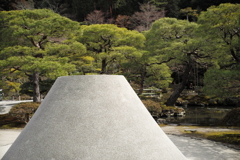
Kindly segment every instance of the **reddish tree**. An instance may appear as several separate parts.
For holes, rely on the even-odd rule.
[[[98,10],[94,10],[94,11],[88,14],[86,18],[86,21],[90,24],[103,24],[104,22],[104,18],[105,20],[104,15],[104,13],[102,11]]]
[[[116,22],[115,23],[118,27],[122,27],[129,28],[129,26],[131,22],[130,21],[130,17],[125,15],[118,15],[117,19],[116,17]]]
[[[149,30],[151,26],[154,21],[165,16],[165,11],[163,10],[159,10],[156,6],[149,3],[145,3],[145,4],[140,5],[140,12],[135,12],[134,14],[131,18],[132,29],[133,29],[137,30],[141,32],[142,31]]]

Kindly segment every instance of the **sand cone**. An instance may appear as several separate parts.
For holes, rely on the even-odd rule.
[[[103,75],[91,75],[89,76],[75,76],[59,77],[54,84],[46,97],[30,121],[10,148],[4,156],[2,160],[181,160],[186,158],[165,134],[151,116],[127,81],[123,76]]]

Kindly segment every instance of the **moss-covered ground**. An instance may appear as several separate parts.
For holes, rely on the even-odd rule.
[[[162,125],[161,127],[166,134],[182,135],[186,136],[199,138],[212,140],[213,141],[236,145],[240,147],[240,127],[224,127],[220,126],[216,127],[217,126],[212,127],[196,126],[174,126]]]

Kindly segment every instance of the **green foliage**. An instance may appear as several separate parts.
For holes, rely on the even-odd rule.
[[[16,92],[19,92],[20,90],[20,83],[16,82],[14,82],[6,81],[7,85],[11,91],[12,90]]]
[[[232,64],[238,63],[239,65],[240,61],[239,46],[240,39],[240,35],[238,34],[240,30],[239,28],[240,26],[240,4],[235,4],[225,3],[227,4],[222,4],[218,6],[213,6],[209,8],[206,12],[202,12],[199,17],[198,23],[202,25],[200,25],[200,30],[202,30],[201,34],[205,36],[211,44],[214,41],[218,43],[218,47],[221,48],[217,51],[223,54],[224,59],[221,59],[222,56],[219,56],[219,54],[217,54],[220,59],[218,62],[221,67],[226,67]]]
[[[199,54],[201,54],[199,48],[202,44],[197,40],[197,36],[194,33],[194,32],[198,25],[197,24],[193,22],[189,22],[185,20],[178,20],[174,18],[161,18],[153,23],[153,25],[151,29],[145,33],[147,40],[147,49],[153,53],[153,54],[158,55],[159,61],[165,61],[169,59],[170,58],[174,58],[175,60],[174,61],[178,63],[178,62],[182,63],[184,61],[189,61],[189,57],[192,56],[196,56]]]
[[[172,80],[171,77],[171,72],[169,68],[166,64],[158,64],[158,60],[148,52],[143,50],[137,50],[130,52],[130,54],[126,55],[125,55],[127,59],[128,60],[123,63],[122,62],[123,73],[128,79],[129,80],[137,84],[139,84],[140,90],[138,94],[141,94],[141,90],[145,87],[154,86],[158,88],[166,88]]]
[[[165,64],[154,64],[148,67],[147,70],[148,74],[147,76],[148,78],[146,80],[146,84],[149,85],[154,85],[155,87],[162,88],[167,88],[172,81],[171,74],[171,72],[168,66],[164,63]]]
[[[52,11],[45,9],[36,9],[38,10],[5,11],[0,12],[1,29],[5,34],[0,35],[6,38],[0,37],[5,40],[0,45],[1,50],[0,53],[0,69],[4,70],[9,69],[9,72],[19,71],[27,75],[38,85],[39,81],[37,76],[46,77],[53,79],[59,76],[68,75],[76,71],[75,63],[69,63],[80,60],[86,50],[85,46],[82,44],[73,40],[73,36],[77,33],[80,28],[78,23],[57,14]],[[40,93],[33,93],[38,97],[38,102],[40,99]],[[32,91],[37,92],[39,89],[35,88]]]
[[[189,20],[189,17],[192,17],[194,19],[195,17],[195,20],[197,16],[198,18],[197,10],[192,9],[191,7],[186,7],[188,8],[181,9],[180,12],[181,14],[185,15],[187,20]]]
[[[237,26],[235,25],[239,24],[240,4],[236,4],[224,3],[225,4],[221,4],[218,6],[212,6],[207,9],[207,11],[201,12],[201,14],[198,22],[206,26],[212,26],[210,27],[216,29],[219,31],[222,29],[222,32],[220,32],[215,33],[213,36],[216,35],[218,35],[218,33],[222,34],[223,31],[224,32],[229,32],[232,34],[237,30],[233,30],[234,28],[237,29]]]
[[[226,98],[227,97],[236,96],[240,96],[240,74],[239,70],[240,62],[240,49],[239,51],[240,37],[239,33],[240,29],[240,4],[234,4],[226,3],[218,6],[214,6],[210,7],[207,11],[201,13],[198,20],[199,24],[201,24],[199,29],[209,42],[213,46],[217,46],[217,49],[214,54],[214,63],[211,63],[214,67],[205,74],[204,85],[205,83],[204,90],[206,94],[213,95]]]
[[[51,78],[53,78],[57,77],[61,75],[68,75],[68,73],[75,70],[75,66],[71,64],[68,64],[69,59],[66,57],[47,56],[47,55],[43,57],[44,58],[35,58],[33,54],[33,56],[29,55],[26,55],[29,53],[34,54],[38,54],[42,52],[43,52],[47,54],[47,52],[42,51],[38,52],[34,52],[35,48],[27,47],[16,46],[12,47],[8,47],[1,51],[0,54],[3,55],[8,54],[9,58],[3,59],[5,60],[0,60],[0,67],[3,68],[13,68],[16,70],[21,70],[22,72],[29,73],[38,72],[47,76]],[[20,53],[26,54],[25,56]]]
[[[170,106],[174,105],[181,92],[183,91],[188,82],[189,76],[190,78],[192,68],[197,64],[204,66],[206,62],[205,61],[206,58],[210,57],[210,53],[205,50],[207,43],[200,38],[199,37],[196,32],[198,25],[197,23],[186,21],[188,20],[178,20],[174,18],[161,18],[153,23],[152,27],[149,31],[145,32],[146,39],[147,39],[146,43],[147,51],[151,52],[151,56],[154,56],[158,63],[167,63],[170,68],[175,68],[181,65],[183,69],[182,79],[178,87],[174,91],[167,101],[166,104]]]
[[[205,74],[204,82],[204,86],[203,90],[205,94],[219,97],[224,98],[230,97],[233,96],[239,96],[240,94],[240,75],[239,71],[229,70],[225,70],[209,69]]]
[[[20,94],[21,101],[22,100],[27,99],[25,100],[30,100],[33,95],[33,84],[31,82],[27,81],[27,82],[22,83],[20,87],[21,87]],[[56,80],[50,79],[41,79],[40,84],[41,88],[40,86],[40,92],[42,97],[44,97],[48,92],[52,86],[55,81]]]
[[[31,46],[34,45],[38,45],[36,44],[30,44],[34,42],[36,42],[34,43],[41,41],[41,46],[50,40],[48,38],[66,38],[73,34],[74,34],[74,30],[76,31],[79,27],[77,23],[70,20],[57,14],[56,14],[50,10],[44,9],[38,9],[36,10],[30,10],[6,11],[2,11],[0,15],[1,19],[1,21],[4,27],[4,31],[9,34],[9,31],[14,38],[15,36],[15,40],[19,42],[19,37],[26,39],[27,44]],[[9,37],[4,37],[7,38]]]
[[[145,39],[145,38],[142,34],[135,31],[130,31],[124,28],[120,28],[114,25],[110,24],[95,24],[97,25],[83,26],[82,25],[81,35],[79,35],[78,40],[79,42],[84,43],[88,50],[87,53],[88,56],[92,56],[95,60],[97,62],[95,67],[97,68],[101,68],[101,73],[115,73],[119,71],[119,67],[120,63],[124,58],[124,54],[130,54],[129,51],[135,50],[140,47],[143,47]]]
[[[223,97],[232,96],[240,96],[239,87],[240,51],[239,47],[240,41],[239,31],[240,25],[240,5],[227,3],[216,6],[211,6],[208,10],[201,13],[197,23],[190,22],[173,18],[163,18],[155,21],[151,29],[143,34],[110,24],[80,26],[78,22],[74,22],[51,11],[46,9],[3,11],[0,12],[0,76],[4,77],[1,81],[1,88],[13,92],[19,92],[21,84],[26,84],[26,74],[30,80],[34,80],[32,76],[36,71],[42,80],[54,80],[56,77],[64,75],[93,74],[103,73],[110,74],[123,74],[130,80],[144,87],[151,86],[166,88],[171,81],[169,68],[173,68],[180,65],[187,68],[187,64],[194,65],[198,64],[199,67],[212,68],[205,74],[204,89],[206,94]],[[73,0],[68,5],[76,10],[71,12],[82,16],[86,15],[96,8],[100,8],[104,11],[111,11],[109,17],[123,10],[125,14],[133,13],[139,6],[135,0],[128,1],[124,0],[114,1],[80,1]],[[151,0],[141,2],[154,4],[158,7],[165,7],[167,10],[167,15],[178,16],[178,1],[166,0]],[[60,0],[53,0],[49,1],[35,2],[35,4],[41,4],[50,7],[59,13],[67,13],[59,10],[69,8],[65,6],[58,6]],[[195,16],[197,11],[192,9],[197,7],[198,2],[194,1],[184,3],[190,6],[181,5],[186,9],[179,10],[186,15]],[[25,93],[34,91],[27,87]],[[125,9],[135,4],[129,11]],[[219,2],[211,2],[211,4],[216,4]],[[65,4],[67,1],[60,1]],[[45,93],[47,89],[43,89]]]
[[[61,72],[67,71],[72,71],[74,68],[74,66],[66,63],[70,60],[66,58],[69,54],[78,55],[83,53],[86,51],[84,46],[78,42],[62,41],[71,37],[79,29],[79,25],[77,23],[70,20],[52,12],[52,11],[44,9],[40,10],[29,10],[19,11],[1,12],[0,17],[6,17],[2,19],[5,26],[3,30],[13,33],[9,33],[10,37],[15,37],[15,44],[9,45],[9,47],[5,46],[1,53],[1,59],[3,60],[1,64],[5,67],[7,66],[12,68],[16,68],[16,65],[21,68],[24,72],[32,72],[34,69],[36,72],[47,73],[49,69],[51,70],[55,70],[58,68],[57,74]],[[64,58],[58,58],[60,57],[66,57]],[[6,42],[8,39],[6,37]],[[53,64],[49,61],[51,60]]]

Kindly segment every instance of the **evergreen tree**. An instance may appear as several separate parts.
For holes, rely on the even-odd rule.
[[[123,73],[130,81],[139,86],[138,89],[138,94],[141,95],[145,87],[149,87],[166,88],[168,87],[172,80],[171,77],[171,72],[168,66],[163,62],[159,63],[157,58],[153,56],[146,51],[142,50],[128,50],[129,54],[125,54],[126,58],[126,60],[123,64]],[[127,52],[126,50],[125,53]]]
[[[75,65],[68,62],[76,55],[79,56],[86,51],[85,47],[80,43],[69,40],[79,28],[79,24],[61,16],[47,9],[41,9],[37,10],[27,10],[5,11],[0,12],[1,36],[2,43],[0,45],[1,52],[0,53],[0,69],[2,70],[8,68],[10,72],[20,71],[31,77],[33,85],[33,102],[40,102],[40,94],[39,83],[41,76],[46,76],[52,78],[54,78],[58,76],[67,75],[76,70]]]
[[[189,22],[186,20],[178,20],[174,18],[163,18],[154,22],[152,28],[146,33],[147,43],[146,41],[147,49],[158,59],[159,63],[164,62],[173,61],[175,65],[184,65],[184,71],[183,75],[182,80],[169,98],[166,103],[169,106],[173,106],[183,90],[188,83],[189,77],[192,73],[191,72],[195,64],[202,64],[205,58],[209,57],[209,52],[207,52],[202,48],[207,44],[202,39],[198,37],[195,31],[199,25],[193,22]]]
[[[202,36],[205,36],[209,43],[219,47],[215,52],[215,56],[214,63],[213,67],[206,73],[204,82],[204,90],[206,94],[220,96],[222,97],[239,95],[240,91],[240,56],[240,4],[234,4],[226,3],[218,6],[214,6],[210,7],[207,11],[201,13],[199,17],[198,23],[202,26],[198,29],[200,29]]]
[[[80,37],[79,35],[78,41],[86,45],[88,55],[93,57],[95,60],[97,70],[95,72],[103,74],[107,74],[111,73],[112,74],[118,72],[120,69],[120,63],[123,57],[121,50],[123,50],[128,46],[133,48],[142,47],[144,44],[145,38],[142,34],[137,32],[138,31],[132,31],[128,30],[125,28],[120,28],[115,25],[111,24],[94,24],[96,25],[82,26],[82,32]]]

